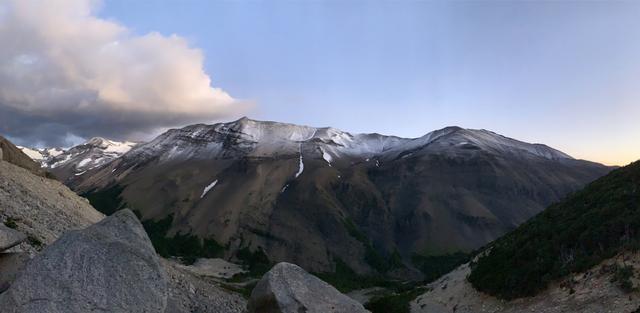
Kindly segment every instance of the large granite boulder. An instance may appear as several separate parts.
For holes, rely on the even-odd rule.
[[[114,312],[165,312],[168,294],[166,276],[148,237],[134,214],[128,210],[123,210],[83,230],[68,232],[29,262],[26,268],[6,292],[0,295],[0,307],[5,313],[31,312],[35,313]]]
[[[27,239],[26,235],[20,232],[8,227],[3,224],[0,224],[0,251],[3,251],[12,247],[19,244]]]
[[[252,292],[248,304],[248,313],[297,313],[301,312],[312,313],[353,313],[368,312],[361,304],[341,293],[330,285],[305,271],[297,265],[282,262],[276,265],[260,280]]]

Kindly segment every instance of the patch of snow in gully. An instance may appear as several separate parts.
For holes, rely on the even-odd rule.
[[[201,196],[202,199],[216,184],[217,184],[218,180],[214,180],[212,183],[205,187]]]

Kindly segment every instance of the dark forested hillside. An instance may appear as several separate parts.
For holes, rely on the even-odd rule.
[[[638,249],[640,237],[640,160],[627,166],[618,169],[590,184],[584,189],[570,196],[565,200],[550,207],[514,231],[494,242],[490,247],[490,253],[479,259],[473,267],[469,280],[476,289],[502,298],[509,299],[533,295],[543,289],[552,281],[573,272],[583,271],[612,256],[627,249]]]

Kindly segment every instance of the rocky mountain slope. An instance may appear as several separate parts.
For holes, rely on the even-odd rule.
[[[64,148],[55,147],[51,148],[32,148],[20,146],[17,146],[18,148],[32,159],[37,162],[41,164],[41,166],[46,166],[47,161],[65,152]]]
[[[46,171],[41,168],[39,164],[34,161],[27,155],[5,138],[0,135],[0,159],[26,169],[35,174],[41,176],[46,176]]]
[[[34,251],[54,241],[63,233],[69,230],[83,228],[102,219],[104,215],[93,208],[86,199],[79,197],[65,186],[58,181],[34,175],[25,169],[4,161],[0,161],[0,218],[3,222],[11,224],[20,231],[27,234],[30,239],[22,249],[29,251]]]
[[[515,230],[495,241],[473,262],[457,269],[429,286],[430,291],[418,298],[413,304],[413,312],[522,312],[527,311],[546,312],[637,312],[640,308],[640,255],[638,251],[640,238],[640,161],[624,166],[593,182],[582,190],[553,205]]]
[[[78,196],[58,181],[35,175],[27,170],[0,159],[0,246],[0,312],[87,312],[91,307],[107,312],[151,312],[149,304],[155,306],[162,304],[162,309],[155,312],[208,312],[225,313],[244,312],[247,303],[240,295],[223,290],[220,286],[188,271],[170,261],[161,259],[156,255],[142,227],[130,211],[125,218],[117,218],[118,222],[105,222],[101,227],[81,230],[102,220],[104,215],[95,210],[85,199]],[[159,301],[140,301],[152,297],[154,293],[142,294],[154,282],[151,275],[142,275],[128,266],[132,264],[140,264],[138,258],[144,256],[154,267],[150,273],[162,276],[163,291]],[[130,269],[135,275],[116,275]],[[143,284],[138,290],[129,290],[134,284]],[[126,302],[124,298],[127,294],[134,302]],[[131,262],[123,262],[125,253]],[[107,295],[106,291],[113,292],[106,298],[98,298]]]
[[[211,125],[194,125],[170,130],[147,143],[138,146],[114,161],[75,177],[67,182],[73,189],[88,196],[99,210],[110,213],[121,207],[129,207],[139,212],[144,220],[159,220],[170,218],[171,227],[167,235],[188,234],[215,241],[226,248],[225,257],[232,258],[245,248],[256,253],[264,253],[271,262],[291,261],[313,271],[332,271],[340,261],[359,273],[388,272],[411,268],[416,255],[439,255],[478,248],[517,226],[547,206],[611,170],[603,165],[574,159],[563,153],[543,145],[525,143],[484,130],[473,130],[451,127],[436,131],[419,138],[409,139],[373,134],[352,134],[331,128],[319,128],[253,120],[244,118],[234,122]]]
[[[20,147],[21,150],[35,161],[39,162],[41,166],[53,174],[60,180],[65,182],[77,176],[81,175],[88,170],[95,168],[108,163],[127,152],[138,143],[132,142],[122,142],[114,141],[99,137],[94,137],[86,142],[68,149],[56,148],[46,148],[40,149]]]

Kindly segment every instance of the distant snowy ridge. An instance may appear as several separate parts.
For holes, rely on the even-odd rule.
[[[23,148],[24,152],[47,168],[62,172],[70,172],[66,176],[83,172],[102,166],[120,157],[123,164],[137,164],[149,160],[160,163],[194,159],[211,160],[215,159],[258,158],[297,158],[298,167],[292,174],[296,179],[304,172],[306,160],[320,160],[330,167],[340,164],[375,161],[375,166],[400,158],[418,158],[432,154],[460,155],[477,151],[524,158],[543,158],[551,160],[572,159],[568,155],[544,145],[527,143],[503,136],[487,130],[466,129],[454,126],[432,131],[419,138],[404,138],[373,133],[367,134],[354,134],[330,127],[313,127],[277,122],[252,120],[245,117],[232,122],[209,125],[199,124],[169,130],[146,143],[120,142],[98,137],[66,150],[58,149],[35,149]]]
[[[41,163],[45,162],[49,159],[60,155],[66,151],[62,148],[32,148],[20,146],[16,146],[23,152],[32,159],[37,162]]]
[[[79,176],[87,171],[101,166],[112,161],[127,152],[138,143],[132,142],[119,142],[99,137],[95,137],[82,144],[67,149],[59,148],[50,148],[38,149],[25,147],[21,147],[22,151],[34,160],[40,163],[43,168],[47,168],[63,180],[71,176]]]
[[[225,159],[243,156],[256,157],[273,157],[298,155],[298,159],[309,158],[324,160],[329,165],[345,157],[352,158],[384,160],[410,156],[410,152],[427,149],[435,153],[455,149],[477,149],[499,153],[505,153],[520,157],[540,157],[553,160],[572,158],[559,151],[544,145],[526,143],[485,130],[476,130],[457,127],[448,127],[431,132],[419,138],[404,138],[375,134],[353,134],[329,127],[319,128],[292,124],[252,120],[245,117],[236,121],[210,125],[200,124],[192,125],[179,129],[171,129],[147,143],[139,145],[126,154],[126,158],[137,160],[153,158],[163,162],[172,160],[199,159]],[[298,172],[304,167],[300,164]]]

